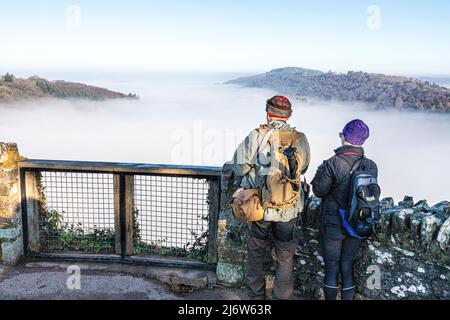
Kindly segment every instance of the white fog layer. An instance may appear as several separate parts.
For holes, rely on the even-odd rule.
[[[48,100],[0,107],[0,141],[17,142],[21,153],[28,158],[72,160],[160,163],[220,166],[231,157],[238,144],[250,131],[265,121],[265,100],[277,93],[270,90],[238,87],[220,84],[233,77],[222,75],[163,79],[154,77],[136,81],[85,81],[90,84],[124,92],[136,92],[141,100],[118,100],[105,102]],[[292,99],[294,111],[291,123],[307,135],[311,146],[312,160],[306,179],[311,180],[318,165],[325,159],[333,155],[333,149],[338,147],[340,142],[338,134],[347,121],[356,118],[364,120],[370,128],[371,134],[365,145],[366,155],[377,162],[383,196],[393,196],[397,202],[406,194],[414,196],[415,200],[427,199],[431,205],[438,201],[450,198],[450,171],[447,166],[450,158],[450,115],[409,112],[399,112],[394,110],[372,111],[364,107],[353,104],[310,104]]]

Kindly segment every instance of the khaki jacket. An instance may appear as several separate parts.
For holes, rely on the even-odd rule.
[[[267,175],[267,169],[262,164],[260,159],[265,158],[270,158],[270,145],[263,142],[266,137],[266,132],[256,129],[251,131],[244,141],[240,144],[235,152],[232,162],[232,166],[234,173],[237,178],[241,178],[240,188],[259,188]],[[287,222],[296,217],[303,209],[303,202],[301,201],[292,207],[285,209],[266,208],[264,215],[264,221],[270,221]],[[310,147],[306,136],[301,132],[301,137],[295,146],[300,153],[301,157],[300,167],[303,175],[306,171],[310,162]],[[284,121],[274,121],[269,124],[269,129],[276,131],[297,131]]]

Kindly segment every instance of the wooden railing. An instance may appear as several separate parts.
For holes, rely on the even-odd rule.
[[[129,263],[138,263],[200,268],[213,268],[217,260],[217,227],[220,199],[220,184],[221,168],[216,167],[75,161],[41,160],[26,160],[20,162],[21,200],[25,257],[33,258],[80,260],[104,260]],[[91,244],[93,236],[85,237],[88,232],[96,232],[101,230],[103,238],[110,230],[114,238],[104,244]],[[74,243],[67,243],[57,237],[71,238]],[[56,225],[52,224],[56,219],[62,219]],[[166,256],[159,252],[170,252]],[[79,224],[79,230],[72,225]],[[50,220],[48,215],[55,215]]]

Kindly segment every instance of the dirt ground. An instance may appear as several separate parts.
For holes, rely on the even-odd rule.
[[[156,280],[166,278],[168,273],[178,275],[177,280],[183,277],[190,277],[189,281],[197,281],[195,273],[184,273],[177,270],[161,270],[157,268],[144,276],[142,271],[138,276],[132,267],[122,267],[128,272],[114,271],[106,266],[80,264],[80,272],[79,283],[75,280],[73,271],[68,274],[67,267],[72,264],[62,263],[43,263],[30,263],[12,267],[0,265],[0,300],[30,299],[34,300],[47,299],[70,299],[106,300],[117,299],[144,300],[150,299],[165,300],[193,299],[198,300],[241,300],[247,297],[245,291],[241,289],[222,288],[210,285],[202,288],[192,289],[183,285],[176,286]]]

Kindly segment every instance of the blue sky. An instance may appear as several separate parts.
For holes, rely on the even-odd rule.
[[[2,41],[0,53],[0,71],[71,70],[162,71],[203,71],[258,72],[285,66],[298,66],[343,72],[353,70],[410,75],[450,75],[450,1],[364,1],[297,1],[270,0],[186,1],[176,0],[154,1],[75,1],[2,1],[0,7],[0,34]],[[367,21],[374,21],[374,14],[366,12],[371,4],[380,9],[379,29],[369,28]],[[67,7],[73,5],[80,9],[79,16]]]

